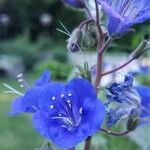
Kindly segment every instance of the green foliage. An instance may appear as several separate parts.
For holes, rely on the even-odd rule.
[[[55,80],[66,80],[68,77],[73,67],[68,63],[63,63],[53,60],[49,61],[47,61],[43,62],[36,66],[36,71],[38,74],[42,74],[40,73],[44,71],[43,70],[47,69],[50,70],[52,79]]]
[[[140,81],[138,82],[142,85],[150,86],[150,75],[148,74],[144,74],[146,75],[140,75],[136,77],[137,81]]]
[[[18,37],[9,41],[6,41],[0,42],[0,50],[1,54],[14,55],[15,55],[22,58],[23,61],[26,68],[28,69],[32,68],[32,66],[40,57],[40,52],[44,52],[45,50],[50,49],[51,45],[51,43],[50,39],[46,38],[41,38],[36,42],[38,43],[31,43],[28,38],[27,34],[23,34],[25,35],[21,35]]]
[[[16,96],[13,95],[13,96],[2,94],[0,94],[0,116],[1,120],[0,127],[0,149],[3,150],[32,150],[36,148],[37,147],[41,147],[42,144],[44,140],[33,130],[32,125],[30,120],[32,119],[27,116],[13,117],[12,117],[8,115],[8,113],[10,110],[10,99],[11,99]]]

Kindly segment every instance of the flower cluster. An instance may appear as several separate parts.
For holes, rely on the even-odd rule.
[[[140,118],[150,117],[149,107],[150,103],[149,98],[150,100],[150,88],[142,86],[136,87],[133,84],[133,77],[131,74],[127,74],[125,77],[124,82],[118,83],[113,83],[110,87],[106,89],[106,94],[108,101],[106,104],[106,105],[108,109],[108,115],[107,126],[109,126],[109,127],[117,123],[119,120],[131,117],[131,115],[135,115],[139,117]]]
[[[148,40],[143,40],[135,50],[129,57],[129,60],[120,66],[103,73],[107,65],[104,64],[102,57],[104,52],[113,41],[113,39],[121,36],[129,31],[131,27],[135,24],[144,22],[150,18],[150,0],[91,0],[60,0],[64,3],[78,9],[82,9],[86,11],[88,18],[79,24],[79,26],[70,34],[63,24],[61,23],[62,26],[65,31],[59,29],[57,30],[69,36],[67,43],[67,48],[74,53],[79,51],[82,52],[82,48],[90,48],[97,45],[97,64],[89,70],[89,65],[85,59],[84,67],[77,66],[79,72],[78,75],[83,78],[74,78],[67,83],[55,82],[51,81],[50,73],[46,70],[31,88],[26,84],[26,90],[24,94],[20,93],[14,89],[6,85],[10,89],[15,90],[6,92],[15,92],[21,95],[12,102],[12,108],[11,115],[16,115],[24,113],[28,113],[32,114],[32,120],[33,128],[41,135],[47,139],[50,140],[60,148],[67,149],[71,149],[81,142],[86,140],[85,149],[90,150],[90,142],[91,138],[87,138],[89,137],[99,130],[104,131],[109,134],[120,136],[132,131],[141,123],[150,121],[150,88],[145,86],[134,86],[133,81],[133,75],[129,74],[126,75],[123,82],[115,82],[111,84],[109,88],[106,88],[106,95],[107,101],[104,106],[98,97],[99,93],[100,85],[103,76],[110,74],[113,74],[126,66],[134,60],[138,59],[143,53],[149,49],[148,44],[149,44]],[[101,128],[104,119],[106,119],[106,125],[109,127],[116,124],[123,119],[127,119],[127,131],[123,133],[116,133],[106,129]],[[102,27],[101,18],[99,15],[99,5],[106,13],[108,17],[108,26],[107,28],[108,32]],[[145,73],[149,73],[149,68],[143,68],[139,69]],[[94,16],[89,3],[93,2],[94,4]],[[23,79],[19,79],[20,82],[23,82]],[[105,108],[107,111],[107,116],[105,113]],[[95,81],[93,88],[92,82]],[[94,78],[91,78],[93,74]]]
[[[72,79],[71,81],[66,84],[55,82],[50,82],[50,77],[48,72],[46,71],[40,78],[32,88],[26,91],[24,95],[21,97],[16,98],[13,102],[12,107],[12,114],[16,114],[24,112],[33,113],[33,118],[32,120],[33,126],[41,135],[50,140],[58,146],[62,148],[68,149],[73,147],[84,140],[89,136],[96,132],[100,127],[103,121],[105,115],[105,111],[104,106],[97,98],[94,88],[89,81],[79,78]]]
[[[101,3],[102,7],[108,16],[108,31],[110,36],[120,36],[125,33],[129,31],[129,28],[135,24],[144,22],[145,20],[150,19],[150,1],[148,0],[97,0],[100,5]]]

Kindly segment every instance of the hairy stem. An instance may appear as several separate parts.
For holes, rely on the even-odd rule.
[[[104,76],[115,72],[123,68],[129,64],[135,59],[133,58],[131,59],[130,59],[126,62],[118,67],[114,69],[104,73],[102,73],[102,76]]]
[[[95,88],[97,93],[98,93],[99,87],[100,82],[102,77],[102,63],[103,59],[102,61],[103,53],[107,48],[112,41],[114,39],[110,38],[109,38],[106,43],[102,45],[102,47],[98,50],[97,63],[96,73]]]
[[[79,28],[81,29],[84,25],[95,21],[92,19],[86,19],[88,20],[84,20],[84,21],[80,23]]]
[[[101,76],[102,72],[102,64],[103,58],[102,60],[103,54],[103,53],[105,50],[109,45],[112,41],[112,40],[110,37],[104,45],[104,43],[105,35],[102,30],[100,24],[99,10],[97,1],[95,0],[94,0],[96,9],[96,18],[95,23],[97,27],[98,35],[98,43],[97,48],[98,52],[97,57],[97,69],[96,73],[95,88],[97,94],[98,96],[98,94],[99,85],[101,80],[102,74]],[[90,146],[92,137],[88,137],[88,138],[85,143],[85,147],[84,150],[90,150]]]
[[[100,130],[108,134],[115,136],[123,136],[127,135],[130,131],[119,132],[115,132],[107,129],[101,128]]]

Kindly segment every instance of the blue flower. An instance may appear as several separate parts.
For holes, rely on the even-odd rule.
[[[111,37],[115,36],[119,36],[129,31],[129,28],[135,24],[144,22],[144,21],[149,19],[150,17],[150,1],[148,0],[97,0],[100,5],[101,3],[102,7],[108,16],[108,30],[109,34]]]
[[[41,135],[50,140],[58,146],[62,148],[67,149],[71,148],[83,141],[89,136],[90,136],[98,130],[102,124],[105,115],[105,111],[104,106],[97,98],[96,93],[93,87],[90,82],[84,79],[74,79],[65,85],[61,83],[50,83],[44,86],[40,95],[38,99],[39,106],[39,110],[33,115],[33,126]]]
[[[106,105],[108,108],[108,115],[107,126],[109,126],[109,127],[115,124],[121,119],[128,118],[131,114],[135,114],[140,115],[141,113],[141,98],[136,89],[133,85],[133,78],[131,74],[129,74],[125,76],[124,82],[120,83],[114,83],[106,90],[106,94],[108,101],[106,104]]]
[[[76,8],[84,8],[85,6],[85,1],[83,0],[62,0],[63,2],[67,4]]]
[[[49,83],[50,81],[50,75],[48,71],[46,69],[43,74],[41,76],[35,83],[35,85],[26,91],[22,96],[18,97],[14,100],[13,99],[12,105],[12,109],[10,114],[15,115],[25,112],[29,113],[33,113],[37,111],[39,109],[38,98],[43,86]]]
[[[142,111],[141,116],[144,120],[144,117],[146,119],[145,122],[146,120],[150,122],[150,87],[146,86],[139,86],[137,87],[136,88],[141,98]]]

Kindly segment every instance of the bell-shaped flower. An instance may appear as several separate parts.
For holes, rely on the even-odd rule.
[[[106,13],[108,17],[108,30],[109,34],[111,37],[116,36],[120,36],[125,33],[129,31],[130,29],[134,24],[141,23],[149,19],[150,19],[150,1],[148,0],[97,0],[100,5],[101,3],[101,5],[103,9]]]
[[[67,149],[71,148],[75,146],[79,143],[83,141],[89,136],[95,133],[101,126],[104,119],[105,113],[104,105],[97,98],[95,90],[91,83],[85,79],[81,79],[77,78],[72,80],[68,83],[66,85],[61,83],[50,83],[44,86],[40,95],[38,99],[40,109],[33,115],[33,126],[41,135],[50,140],[59,147],[62,148]]]

